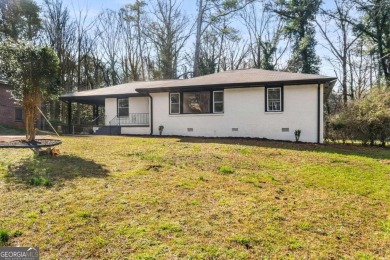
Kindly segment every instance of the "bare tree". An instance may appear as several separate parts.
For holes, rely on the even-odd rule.
[[[121,79],[118,70],[119,70],[118,65],[120,65],[119,49],[121,48],[122,42],[123,26],[123,22],[120,16],[117,12],[110,10],[105,10],[99,14],[97,21],[96,30],[96,35],[98,39],[97,44],[99,50],[101,50],[100,55],[102,60],[106,62],[108,66],[111,77],[111,81],[108,81],[109,85],[116,85],[120,83]]]
[[[149,23],[145,34],[152,43],[155,48],[156,56],[157,54],[158,73],[162,79],[172,79],[177,78],[177,71],[180,55],[187,40],[190,36],[191,32],[187,30],[188,26],[188,18],[181,13],[180,8],[180,4],[175,0],[157,0],[154,5],[155,6],[152,12],[153,17]]]
[[[338,0],[334,0],[335,8],[332,10],[327,10],[321,9],[320,13],[323,20],[321,24],[320,21],[316,20],[317,25],[323,37],[328,44],[325,46],[336,59],[341,66],[341,82],[343,101],[346,105],[349,96],[353,99],[353,88],[348,95],[348,59],[351,50],[354,46],[354,43],[361,37],[361,33],[353,35],[352,31],[353,27],[346,21],[351,19],[351,13],[354,9],[354,4],[350,1]],[[329,30],[329,25],[332,27]]]
[[[234,39],[236,40],[231,40],[226,42],[223,49],[223,55],[221,55],[220,61],[218,66],[220,66],[223,71],[231,70],[235,70],[243,68],[248,68],[249,66],[249,62],[248,64],[247,58],[249,51],[248,45],[247,41],[240,39]]]
[[[73,8],[75,15],[75,23],[76,45],[76,50],[75,48],[77,66],[76,70],[77,80],[77,90],[82,90],[89,89],[94,87],[89,84],[85,77],[88,73],[88,68],[86,60],[90,53],[94,45],[96,40],[96,36],[91,34],[92,30],[95,26],[97,19],[89,17],[88,8],[84,11],[83,9],[79,8],[77,11]]]
[[[240,15],[248,33],[249,39],[251,60],[253,63],[253,67],[271,70],[275,70],[278,66],[289,45],[287,40],[282,47],[282,34],[283,24],[282,20],[266,9],[262,7],[260,3],[255,2],[249,5],[241,11]]]
[[[141,72],[141,76],[142,80],[146,80],[145,66],[144,59],[144,48],[146,44],[143,38],[144,33],[143,32],[145,25],[145,21],[144,16],[145,12],[144,9],[146,5],[146,2],[142,0],[136,0],[134,4],[129,4],[122,8],[122,16],[129,24],[131,28],[127,29],[136,29],[132,33],[132,37],[137,38],[137,55],[139,58]],[[137,80],[139,80],[139,76],[136,76]]]
[[[72,55],[72,49],[75,43],[75,22],[71,20],[69,9],[63,5],[62,0],[45,0],[43,6],[43,27],[42,40],[46,42],[55,50],[60,62],[60,70],[59,74],[60,80],[60,84],[65,90],[67,92],[71,91],[74,83],[72,78],[69,76],[74,68],[74,58]]]
[[[198,69],[198,75],[205,75],[215,73],[219,57],[218,57],[220,45],[220,38],[217,31],[213,30],[207,30],[203,35],[201,39],[202,43],[199,56]]]
[[[60,81],[59,84],[64,92],[68,92],[72,91],[75,83],[73,76],[76,66],[73,48],[76,42],[75,33],[75,23],[71,18],[69,9],[63,4],[62,0],[44,0],[42,8],[42,30],[39,39],[44,43],[52,47],[56,53],[59,60],[59,71],[58,76]],[[52,100],[42,107],[43,111],[46,111],[47,115],[50,120],[60,119],[61,121],[65,121],[65,114],[62,102]]]
[[[372,48],[372,43],[367,39],[360,37],[351,49],[348,54],[348,64],[350,79],[350,94],[352,98],[360,99],[365,97],[367,94],[369,89],[375,85],[374,83],[378,77],[379,72],[378,67],[374,65],[378,63],[378,61],[373,61],[374,57],[370,51]]]
[[[193,63],[193,76],[195,77],[199,75],[200,66],[202,36],[209,28],[212,24],[220,20],[221,18],[234,15],[237,11],[241,10],[254,1],[255,0],[239,0],[235,1],[225,0],[198,0],[197,8],[198,7],[196,24],[195,47]]]

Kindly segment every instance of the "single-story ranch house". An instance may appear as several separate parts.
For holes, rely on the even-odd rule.
[[[163,126],[163,135],[214,137],[242,137],[263,138],[279,140],[295,140],[294,131],[301,130],[301,141],[323,143],[323,103],[333,88],[336,78],[317,75],[271,71],[255,69],[229,71],[187,79],[135,82],[92,90],[72,93],[63,95],[59,99],[68,103],[69,121],[71,123],[71,103],[76,102],[101,106],[105,106],[105,126],[100,131],[105,134],[109,128],[117,134],[144,135],[159,135],[159,127]]]

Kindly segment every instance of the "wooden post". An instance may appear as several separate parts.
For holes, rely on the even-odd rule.
[[[94,105],[93,108],[93,120],[96,120],[94,121],[96,126],[100,125],[99,124],[99,118],[98,120],[99,114],[99,107],[98,105]]]
[[[98,118],[99,116],[99,105],[96,105],[96,116],[98,119],[96,121],[96,126],[99,126],[99,122],[100,118]]]
[[[72,132],[72,103],[70,100],[68,103],[68,134],[71,134]]]

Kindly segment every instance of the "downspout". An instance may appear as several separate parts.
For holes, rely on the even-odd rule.
[[[148,95],[150,98],[151,103],[150,104],[150,124],[151,130],[150,135],[153,135],[153,98],[150,94],[149,92]]]
[[[72,132],[72,102],[69,100],[67,104],[68,105],[67,110],[68,108],[68,134],[71,134]]]
[[[320,140],[321,124],[321,85],[322,84],[318,83],[317,94],[318,103],[317,112],[317,143],[320,144]]]

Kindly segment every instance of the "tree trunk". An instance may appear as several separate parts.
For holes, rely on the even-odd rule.
[[[25,96],[24,100],[23,101],[23,106],[25,113],[25,124],[26,136],[26,140],[30,142],[35,140],[36,135],[35,130],[35,122],[37,111],[37,106],[39,106],[40,102],[39,93],[36,92],[38,91],[31,91],[33,92]]]
[[[199,64],[200,52],[201,38],[201,34],[203,19],[203,0],[199,0],[198,9],[197,28],[196,38],[195,47],[194,63],[193,70],[193,77],[194,77],[198,76],[199,72]]]

